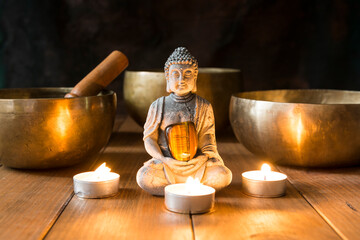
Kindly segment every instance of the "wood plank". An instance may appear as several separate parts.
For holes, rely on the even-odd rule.
[[[93,167],[99,154],[96,154],[85,162],[72,167],[46,170],[18,170],[5,167],[0,163],[0,239],[39,239],[44,237],[73,196],[73,182],[72,177],[77,173],[87,171]],[[125,115],[118,115],[115,120],[114,129],[119,129],[125,118]]]
[[[191,224],[191,220],[189,215],[178,214],[167,211],[164,206],[164,199],[161,197],[155,197],[145,192],[137,186],[136,179],[136,172],[149,157],[145,151],[142,139],[142,129],[136,126],[134,131],[132,120],[127,119],[121,128],[121,132],[115,133],[110,143],[98,161],[98,166],[104,161],[115,172],[121,174],[120,185],[120,190],[118,195],[114,197],[103,199],[81,199],[74,195],[69,204],[64,211],[46,237],[46,239],[192,239],[193,236]]]
[[[343,239],[360,239],[360,167],[352,168],[324,169],[299,169],[287,167],[278,167],[281,171],[288,175],[290,181],[302,195],[336,231]]]
[[[48,230],[55,221],[73,194],[73,190],[72,177],[75,173],[84,171],[90,168],[91,164],[93,164],[97,156],[95,156],[86,162],[73,167],[58,169],[36,171],[11,169],[3,166],[0,167],[0,239],[39,239],[45,236]]]
[[[222,236],[228,239],[339,239],[339,237],[334,231],[292,186],[288,182],[286,196],[278,198],[256,198],[245,195],[241,190],[241,172],[260,169],[262,163],[238,144],[234,137],[225,139],[220,137],[218,143],[219,152],[226,164],[233,171],[233,181],[228,188],[216,193],[216,206],[213,212],[201,215],[192,215],[194,226],[196,239],[218,239]]]

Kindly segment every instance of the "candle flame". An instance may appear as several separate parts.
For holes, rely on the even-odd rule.
[[[199,179],[198,178],[194,178],[190,176],[187,178],[186,184],[198,184],[196,185],[201,184]]]
[[[186,184],[186,188],[188,193],[195,193],[199,192],[200,189],[202,184],[201,184],[199,179],[197,178],[194,179],[194,178],[190,176],[190,177],[187,178]]]
[[[99,179],[102,175],[103,176],[110,172],[111,170],[110,168],[106,167],[106,163],[105,162],[99,166],[95,171],[95,173]]]
[[[265,179],[266,181],[267,175],[268,177],[271,171],[271,168],[269,164],[264,163],[261,168],[261,171],[264,177],[264,181]]]
[[[271,168],[269,164],[264,163],[261,168],[261,171],[265,173],[267,173],[271,172]]]

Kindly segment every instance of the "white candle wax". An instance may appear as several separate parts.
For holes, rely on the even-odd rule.
[[[261,181],[279,181],[284,180],[288,177],[286,175],[281,173],[272,171],[269,173],[265,175],[261,172],[263,171],[247,171],[249,172],[244,172],[242,175],[247,178],[249,179]]]
[[[93,171],[89,171],[91,172],[86,172],[75,175],[74,178],[76,175],[77,180],[87,182],[98,182],[107,181],[115,179],[119,177],[119,174],[112,172],[110,172],[106,174],[100,176]]]
[[[214,207],[215,193],[215,189],[211,187],[198,183],[182,183],[169,185],[165,187],[165,205],[168,210],[179,213],[191,213],[195,214],[198,213],[202,213],[210,211]]]
[[[73,177],[74,185],[74,191],[77,196],[85,198],[100,198],[109,197],[117,194],[119,185],[120,175],[116,173],[110,171],[110,169],[105,167],[105,164],[102,164],[96,171],[86,172],[78,174]]]
[[[277,172],[272,171],[268,165],[264,167],[263,166],[261,171],[250,171],[242,173],[242,182],[243,190],[246,194],[257,197],[279,197],[284,195],[286,190],[286,183],[287,175]]]

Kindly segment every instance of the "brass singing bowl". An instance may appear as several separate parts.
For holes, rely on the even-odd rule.
[[[360,92],[336,90],[272,90],[270,91],[259,91],[238,93],[232,96],[230,104],[230,121],[234,132],[239,142],[252,153],[274,163],[285,165],[307,167],[330,167],[360,165]]]
[[[216,129],[221,130],[230,125],[229,118],[229,109],[228,107],[231,95],[242,90],[242,85],[241,72],[239,69],[221,68],[199,68],[197,83],[197,90],[196,94],[206,99],[212,104],[214,112]],[[166,91],[166,84],[164,70],[153,70],[151,71],[126,71],[124,81],[124,97],[127,110],[130,116],[142,127],[145,123],[149,107],[153,101],[162,96],[169,95]]]
[[[32,88],[27,89],[0,89],[0,162],[6,166],[15,168],[30,169],[40,169],[70,166],[85,160],[92,155],[98,152],[108,141],[112,131],[116,109],[116,94],[111,91],[104,90],[96,96],[71,98],[64,98],[65,94],[70,92],[71,88]]]

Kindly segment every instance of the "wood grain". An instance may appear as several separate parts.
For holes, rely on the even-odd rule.
[[[335,230],[343,239],[360,239],[360,168],[349,168],[327,169],[299,169],[287,167],[278,167],[281,171],[288,175],[290,181],[301,194]]]
[[[195,239],[218,239],[222,236],[227,239],[339,239],[339,237],[331,228],[289,183],[287,186],[287,191],[286,196],[278,198],[257,198],[244,195],[241,189],[241,172],[260,169],[262,163],[256,158],[248,153],[237,143],[235,139],[226,139],[224,142],[221,138],[218,142],[219,153],[223,158],[226,165],[233,171],[233,181],[229,187],[220,192],[216,193],[216,206],[215,211],[202,215],[196,215],[192,216],[194,224],[195,234]]]
[[[44,236],[55,221],[73,194],[73,188],[72,177],[77,173],[85,171],[89,169],[96,159],[97,155],[87,162],[73,167],[51,170],[32,171],[28,170],[17,170],[1,166],[0,171],[0,239],[39,239]]]
[[[36,171],[32,170],[18,170],[5,167],[0,164],[0,239],[39,239],[44,237],[73,196],[73,175],[93,169],[97,158],[100,153],[81,164],[67,168]],[[118,129],[123,122],[125,117],[118,115],[113,128]]]
[[[359,239],[360,168],[351,168],[320,170],[279,167],[281,171],[287,174],[292,184],[288,183],[286,196],[279,198],[256,198],[244,195],[241,189],[241,175],[243,171],[259,169],[262,162],[240,146],[229,131],[218,138],[218,146],[220,154],[233,173],[233,182],[229,187],[217,193],[215,211],[206,214],[198,215],[175,214],[164,209],[164,198],[151,196],[137,186],[135,177],[137,171],[149,157],[145,151],[142,139],[142,129],[127,117],[124,123],[121,115],[114,126],[114,132],[108,145],[102,152],[82,164],[68,168],[52,170],[32,171],[16,170],[0,166],[0,239],[85,239],[223,239]],[[72,175],[95,168],[105,161],[110,168],[121,175],[119,195],[103,199],[82,199],[73,195]]]
[[[110,143],[99,159],[97,164],[100,165],[103,161],[115,172],[120,173],[120,187],[119,194],[115,197],[103,199],[80,199],[75,195],[45,239],[192,239],[193,234],[191,224],[191,220],[189,215],[178,214],[167,211],[164,206],[164,201],[163,197],[155,197],[145,192],[137,186],[136,179],[136,172],[149,157],[145,151],[143,144],[142,137],[141,128],[137,127],[133,128],[133,123],[128,125],[128,118],[123,125],[121,131],[113,135]]]

